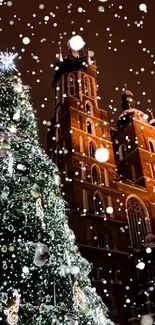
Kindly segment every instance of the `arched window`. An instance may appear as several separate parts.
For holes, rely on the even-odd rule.
[[[98,244],[100,248],[104,248],[105,244],[104,246],[104,235],[103,230],[101,226],[99,226],[98,231]]]
[[[87,125],[87,133],[92,134],[92,125],[88,120]]]
[[[148,215],[146,207],[140,199],[133,196],[127,200],[127,210],[129,226],[131,239],[131,242],[134,247],[138,247],[142,245],[148,232],[148,218],[147,220]]]
[[[120,160],[124,159],[127,155],[126,148],[127,147],[123,144],[122,143],[119,147],[118,152],[119,150],[119,156]]]
[[[134,166],[132,164],[131,168],[132,180],[135,182],[137,178],[136,175],[136,171]]]
[[[86,123],[86,131],[87,133],[95,135],[95,131],[94,122],[91,120],[87,120]]]
[[[149,145],[150,151],[154,153],[155,151],[155,141],[153,139],[149,139]]]
[[[92,140],[89,144],[89,156],[95,158],[96,146],[94,142]]]
[[[95,209],[95,213],[99,215],[102,215],[103,214],[104,206],[104,202],[102,197],[100,193],[98,192],[97,192],[94,197]]]
[[[61,108],[59,105],[56,110],[56,123],[60,121],[61,113]]]
[[[85,105],[85,111],[88,115],[93,116],[93,110],[92,103],[88,102],[86,102]]]
[[[73,96],[75,93],[75,78],[74,74],[70,73],[72,74],[69,74],[69,94]]]
[[[87,191],[85,190],[87,189],[84,189],[82,190],[83,200],[83,210],[89,211],[88,195]]]
[[[83,153],[85,152],[84,141],[84,137],[80,135],[79,139],[80,147],[80,152]]]
[[[109,174],[107,169],[105,167],[104,170],[104,185],[107,187],[109,187]]]
[[[94,165],[92,168],[92,183],[95,184],[100,184],[101,183],[100,180],[100,175],[99,168],[98,167]]]

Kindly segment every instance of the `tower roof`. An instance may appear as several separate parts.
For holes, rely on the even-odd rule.
[[[55,83],[59,78],[62,74],[75,71],[80,70],[86,73],[87,73],[93,77],[96,78],[96,64],[90,64],[87,56],[76,57],[70,54],[61,62],[56,62],[55,72],[54,76],[53,87]]]

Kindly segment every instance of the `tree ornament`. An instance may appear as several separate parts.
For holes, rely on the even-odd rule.
[[[34,198],[38,198],[41,194],[40,191],[40,187],[36,184],[34,184],[30,193],[32,194],[30,195]]]
[[[39,197],[36,201],[36,216],[40,217],[43,222],[43,220],[44,214],[42,206],[41,200]]]
[[[33,261],[35,265],[40,267],[44,265],[46,263],[47,257],[49,253],[48,248],[45,244],[37,243],[38,244],[34,244],[35,250],[35,252],[34,261]]]
[[[8,186],[4,186],[3,190],[1,194],[1,199],[3,200],[7,200],[10,192],[10,190]]]
[[[39,312],[42,313],[44,313],[46,309],[46,306],[43,304],[41,304],[39,308]]]
[[[1,300],[2,302],[6,304],[8,300],[8,297],[7,293],[2,293]]]
[[[84,294],[77,283],[76,282],[73,288],[73,299],[75,306],[80,308],[80,309],[84,311],[86,308],[85,296]]]
[[[1,248],[2,253],[6,253],[7,251],[7,246],[5,245],[4,244]]]
[[[13,294],[13,297],[16,297],[11,300],[11,306],[5,309],[4,312],[6,316],[7,314],[7,321],[9,325],[16,325],[18,321],[19,317],[18,316],[19,307],[20,303],[20,299],[21,295],[19,295],[17,290],[15,290]]]

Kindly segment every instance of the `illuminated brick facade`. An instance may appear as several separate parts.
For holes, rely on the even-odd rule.
[[[132,93],[126,89],[122,96],[122,106],[124,111],[118,120],[116,129],[110,129],[107,112],[98,107],[96,75],[96,66],[90,63],[87,57],[74,58],[71,54],[63,62],[57,62],[53,85],[55,90],[55,114],[51,121],[52,125],[51,130],[48,135],[48,154],[59,167],[62,181],[62,192],[68,204],[69,211],[68,213],[70,226],[75,232],[77,243],[81,252],[92,264],[91,280],[104,301],[109,307],[112,318],[116,324],[123,325],[129,322],[133,325],[139,323],[138,314],[146,314],[148,305],[145,301],[137,296],[143,285],[148,289],[146,282],[153,276],[154,270],[153,263],[146,265],[144,271],[137,270],[135,266],[140,258],[147,258],[144,244],[152,238],[147,235],[154,231],[153,217],[155,213],[155,204],[154,200],[155,194],[155,153],[155,132],[153,124],[148,123],[143,113],[135,109],[135,104]],[[106,147],[109,151],[109,158],[107,162],[99,163],[95,157],[95,150],[101,147]],[[113,213],[108,214],[106,210],[109,206],[113,208]]]

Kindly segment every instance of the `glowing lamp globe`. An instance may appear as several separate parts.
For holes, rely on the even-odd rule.
[[[109,150],[105,148],[100,148],[96,150],[95,157],[98,162],[106,162],[109,158]]]
[[[109,214],[112,214],[113,212],[113,208],[110,206],[106,208],[106,212]]]
[[[79,51],[80,50],[84,47],[85,43],[83,39],[80,35],[76,35],[72,37],[69,42],[71,49],[75,51]]]

